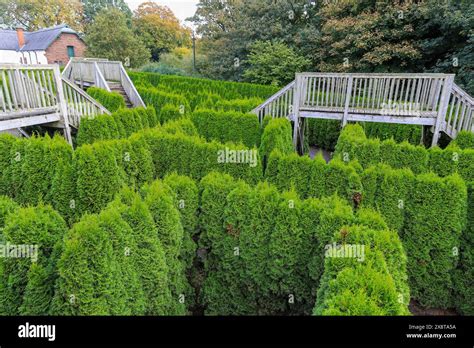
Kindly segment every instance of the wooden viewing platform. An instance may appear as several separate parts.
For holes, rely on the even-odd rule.
[[[22,128],[30,126],[39,125],[62,129],[66,139],[72,144],[71,127],[78,128],[81,117],[92,117],[99,114],[110,113],[103,106],[68,79],[60,75],[59,65],[34,65],[0,64],[0,131],[18,130],[21,134],[26,135]]]
[[[285,117],[294,122],[294,132],[293,136],[295,148],[301,151],[303,144],[305,118],[312,118],[339,120],[343,127],[347,122],[356,121],[407,124],[432,126],[433,136],[432,146],[437,145],[441,131],[454,139],[461,130],[474,131],[474,99],[454,83],[454,75],[450,74],[369,74],[347,73],[296,73],[296,79],[253,110],[262,123],[264,116]]]

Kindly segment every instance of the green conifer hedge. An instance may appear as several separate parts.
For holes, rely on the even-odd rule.
[[[91,97],[95,99],[107,109],[111,112],[114,112],[121,108],[125,108],[126,107],[124,98],[120,94],[116,92],[109,92],[104,89],[96,87],[88,87],[87,92]]]
[[[259,146],[261,133],[258,118],[253,114],[248,114],[237,112],[222,112],[214,110],[204,109],[194,110],[191,116],[192,121],[196,126],[199,134],[209,141],[216,140],[223,143],[228,142],[240,142],[249,147]]]

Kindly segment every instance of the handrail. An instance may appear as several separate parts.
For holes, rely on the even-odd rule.
[[[134,107],[144,107],[146,106],[136,88],[132,81],[126,72],[125,68],[124,68],[122,63],[120,61],[120,68],[121,82],[122,86],[130,101]]]
[[[95,105],[98,109],[100,109],[102,113],[110,114],[110,111],[107,109],[100,103],[95,99],[85,92],[74,83],[70,80],[64,77],[62,77],[62,79],[63,83],[67,84],[88,101]]]
[[[436,73],[376,73],[340,73],[318,72],[305,72],[303,73],[297,73],[296,75],[307,77],[315,76],[330,77],[350,77],[348,76],[357,77],[364,77],[368,78],[373,77],[406,78],[442,78],[452,74]]]
[[[75,58],[70,58],[68,62],[62,72],[62,75],[65,76],[70,79],[71,72],[72,68],[72,63],[74,59]]]
[[[433,126],[433,146],[437,143],[441,131],[454,138],[460,130],[469,130],[474,132],[474,98],[453,82],[455,75],[439,73],[416,74],[404,73],[332,73],[314,72],[312,73],[297,73],[295,80],[273,95],[253,110],[261,123],[266,114],[275,117],[286,117],[295,122],[294,133],[295,140],[302,133],[298,128],[304,124],[299,118],[317,118],[339,120],[343,126],[348,122],[358,121],[423,125]]]
[[[292,81],[283,88],[274,94],[261,104],[251,111],[258,116],[260,123],[262,123],[265,116],[269,114],[273,117],[284,117],[291,118],[292,110],[293,96],[293,92],[295,88],[295,81]]]
[[[457,85],[453,83],[452,90],[449,97],[449,105],[445,116],[443,129],[451,138],[455,138],[458,132],[464,130],[474,132],[474,98],[470,96],[467,92]]]
[[[269,104],[275,100],[280,96],[290,89],[294,87],[295,83],[295,81],[292,81],[280,90],[271,96],[265,101],[254,109],[253,108],[252,112],[256,112],[261,109],[262,109]]]
[[[95,73],[95,85],[100,88],[102,88],[108,91],[109,92],[111,91],[109,86],[98,65],[97,62],[94,61]]]
[[[144,107],[145,104],[123,66],[122,62],[118,61],[110,61],[102,59],[97,59],[93,58],[87,59],[78,59],[72,58],[68,63],[67,67],[62,74],[67,78],[76,82],[78,80],[82,81],[88,79],[96,86],[111,92],[110,82],[116,81],[120,83],[132,105],[135,107]],[[76,71],[79,66],[80,71]]]
[[[66,78],[62,77],[63,88],[66,102],[67,102],[67,111],[69,124],[77,128],[79,127],[81,118],[86,117],[93,117],[99,114],[111,114],[108,110],[97,101],[91,97],[74,83]]]

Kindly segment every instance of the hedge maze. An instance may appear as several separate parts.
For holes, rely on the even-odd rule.
[[[111,114],[83,120],[72,149],[62,137],[38,136],[22,139],[0,134],[0,250],[5,257],[0,257],[0,315],[213,315],[409,315],[412,301],[426,308],[454,308],[461,314],[474,314],[472,282],[474,265],[473,134],[463,133],[445,149],[417,146],[418,130],[398,126],[388,131],[377,126],[348,125],[341,131],[329,121],[310,126],[310,143],[336,149],[329,164],[320,155],[313,159],[293,153],[291,121],[266,118],[261,126],[250,110],[276,91],[274,87],[143,73],[129,73],[148,107],[132,109],[119,108]],[[100,91],[88,91],[104,104],[108,103]],[[21,258],[11,255],[23,245]]]

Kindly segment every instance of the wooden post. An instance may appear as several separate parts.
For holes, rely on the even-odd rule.
[[[54,76],[56,84],[57,90],[57,94],[58,106],[60,114],[64,124],[64,134],[66,139],[72,147],[72,140],[69,121],[67,102],[64,92],[63,88],[61,75],[59,65],[54,65]]]
[[[450,95],[451,97],[452,88],[454,80],[454,75],[449,73],[444,80],[443,91],[440,100],[437,117],[434,129],[432,144],[432,147],[436,146],[438,142],[441,130],[445,123],[446,122],[445,117],[449,103]]]
[[[348,77],[348,81],[347,85],[346,96],[344,111],[343,117],[342,120],[342,127],[346,126],[347,122],[348,115],[350,102],[352,91],[353,77],[352,75]]]
[[[295,88],[293,98],[293,122],[294,120],[293,138],[294,148],[297,152],[298,136],[299,121],[300,105],[301,89],[302,79],[302,75],[298,73],[297,72],[295,79]]]

